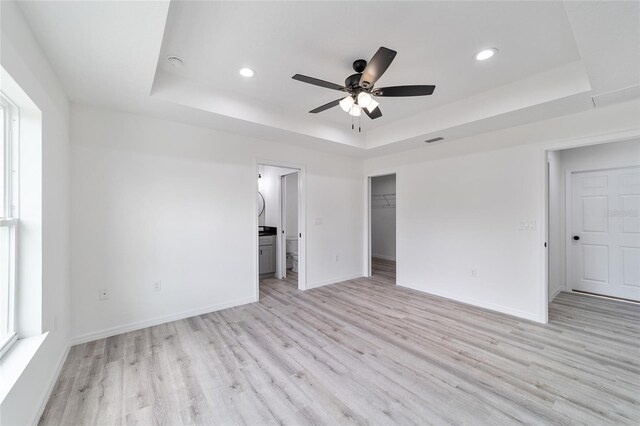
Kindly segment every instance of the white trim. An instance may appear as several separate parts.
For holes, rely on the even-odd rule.
[[[572,177],[574,173],[579,173],[595,171],[620,169],[640,166],[640,161],[631,161],[631,162],[596,164],[565,168],[565,249],[565,284],[564,289],[567,291],[573,291],[573,245],[571,241],[573,234],[573,205],[572,182]]]
[[[361,274],[353,274],[337,278],[324,280],[313,283],[307,284],[307,289],[311,289],[320,287],[330,285],[341,283],[347,281],[365,277]]]
[[[15,385],[19,382],[25,372],[29,367],[50,333],[46,332],[39,335],[18,339],[7,353],[0,363],[0,377],[3,379],[0,382],[0,404],[4,403],[7,396],[13,389]]]
[[[290,163],[259,158],[255,158],[255,187],[253,196],[254,202],[254,211],[257,211],[257,198],[255,195],[258,190],[258,174],[260,165],[294,169],[298,174],[298,231],[299,235],[298,246],[298,290],[307,290],[306,261],[306,237],[307,233],[306,222],[306,166],[301,164]],[[255,300],[259,301],[259,258],[258,254],[259,240],[258,230],[259,222],[259,218],[254,213],[255,219],[253,225],[252,231],[255,235],[254,246],[255,259],[254,268],[255,283],[254,284]]]
[[[46,385],[45,392],[43,393],[37,406],[39,407],[31,421],[26,424],[37,425],[46,407],[46,405],[54,389],[56,383],[61,373],[63,367],[66,361],[70,351],[71,344],[67,344],[66,348],[61,357],[59,358],[57,366],[50,377]]]
[[[499,305],[482,301],[472,298],[460,297],[460,293],[453,294],[449,294],[445,292],[435,293],[437,292],[427,292],[417,287],[404,284],[398,284],[396,285],[417,291],[422,293],[429,294],[472,306],[486,309],[520,318],[540,323],[546,323],[540,315],[533,313]]]
[[[7,227],[17,225],[18,221],[18,219],[16,218],[11,218],[7,219],[0,219],[0,227]]]
[[[549,151],[556,151],[571,148],[630,140],[635,139],[640,137],[640,127],[618,131],[574,138],[567,138],[550,141],[541,145],[540,150],[540,158],[542,159],[540,169],[542,173],[540,193],[544,194],[549,185],[549,180],[546,171]],[[544,323],[548,323],[548,307],[549,303],[548,298],[549,280],[548,273],[544,272],[548,270],[548,259],[546,255],[547,247],[544,247],[543,243],[548,241],[548,201],[543,194],[541,196],[542,201],[540,208],[539,217],[541,218],[540,235],[541,242],[540,247],[540,251],[542,260],[540,273],[541,289],[543,295],[542,300],[541,314]],[[565,270],[569,271],[569,265],[567,264]],[[570,286],[569,282],[565,282],[565,286]],[[566,192],[564,196],[568,198]],[[565,217],[567,212],[565,207]]]
[[[288,234],[288,230],[286,227],[286,219],[287,215],[286,210],[287,197],[286,192],[286,175],[281,175],[280,178],[279,188],[280,202],[280,226],[277,238],[279,242],[278,252],[277,254],[279,261],[277,267],[277,275],[281,280],[286,278],[287,265],[286,252],[286,239]]]
[[[4,355],[9,352],[9,351],[12,346],[18,339],[17,332],[14,330],[7,335],[4,340],[0,346],[0,361]]]
[[[8,302],[6,313],[7,329],[8,333],[0,349],[0,359],[4,356],[18,340],[18,313],[19,279],[18,275],[19,243],[18,227],[19,223],[19,194],[20,188],[19,184],[20,150],[20,107],[9,98],[4,91],[0,90],[0,101],[4,112],[2,117],[4,130],[2,147],[4,160],[3,168],[4,172],[4,198],[0,202],[5,210],[4,216],[0,221],[0,227],[8,227],[8,259],[7,270],[3,270],[8,286],[7,290]]]
[[[206,306],[177,313],[116,326],[76,336],[70,339],[70,343],[72,346],[120,334],[145,328],[204,314],[259,301],[255,297],[238,299],[223,303]]]
[[[549,298],[548,304],[549,303],[550,303],[556,298],[558,294],[564,291],[564,287],[560,286],[562,287],[557,288]]]

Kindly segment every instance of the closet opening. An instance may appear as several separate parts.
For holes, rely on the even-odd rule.
[[[396,174],[385,175],[369,177],[369,257],[369,275],[374,279],[382,283],[396,285],[397,240],[396,233]]]

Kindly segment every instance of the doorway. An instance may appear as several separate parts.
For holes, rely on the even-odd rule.
[[[549,303],[562,291],[603,296],[631,301],[640,301],[640,139],[635,139],[547,152],[548,168],[548,285]]]
[[[258,183],[257,192],[257,274],[256,288],[258,299],[265,289],[272,291],[293,291],[305,288],[304,231],[305,227],[304,208],[304,169],[298,166],[271,162],[257,162]]]
[[[369,177],[369,228],[370,254],[369,258],[370,274],[373,279],[385,284],[396,285],[396,266],[397,258],[396,249],[397,245],[396,234],[396,174],[390,174],[379,176]]]

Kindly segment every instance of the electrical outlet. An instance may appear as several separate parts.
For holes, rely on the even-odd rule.
[[[475,269],[471,269],[471,277],[476,278],[477,278],[477,270]]]
[[[103,288],[99,290],[99,300],[105,300],[109,299],[110,295],[109,289],[105,288]]]
[[[162,289],[162,285],[161,281],[155,281],[153,287],[153,291],[161,291]]]
[[[321,225],[322,223],[322,217],[315,217],[314,220],[314,225]]]
[[[339,256],[336,254],[334,257],[334,263],[340,262],[339,261]]]

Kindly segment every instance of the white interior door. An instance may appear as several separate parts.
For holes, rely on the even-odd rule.
[[[572,233],[570,242],[572,265],[572,286],[574,290],[640,301],[640,166],[616,169],[573,173],[571,179],[572,207]]]

